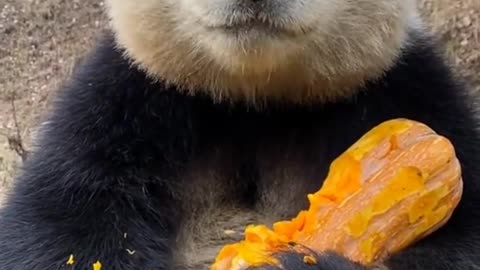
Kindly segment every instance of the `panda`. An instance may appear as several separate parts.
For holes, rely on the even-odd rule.
[[[23,165],[0,213],[0,268],[4,270],[91,269],[97,261],[107,270],[129,270],[208,269],[222,246],[240,239],[242,234],[225,235],[225,229],[240,233],[248,224],[268,224],[293,217],[308,206],[307,195],[319,189],[332,161],[371,128],[389,119],[405,118],[423,122],[453,142],[463,170],[464,192],[459,206],[444,227],[407,249],[371,266],[359,265],[334,252],[319,254],[318,265],[305,265],[298,255],[287,253],[278,255],[286,270],[423,270],[480,269],[480,138],[474,100],[464,82],[460,81],[441,56],[441,44],[423,28],[415,0],[105,0],[111,27],[59,91],[37,138],[31,156]],[[278,269],[271,266],[256,268]]]

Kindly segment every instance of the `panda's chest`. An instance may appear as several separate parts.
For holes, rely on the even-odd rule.
[[[257,137],[231,135],[230,140],[226,139],[216,144],[214,143],[200,149],[181,177],[185,187],[190,187],[189,197],[198,202],[196,207],[214,204],[214,207],[222,207],[228,205],[250,209],[282,217],[288,217],[294,215],[302,208],[307,206],[307,194],[316,191],[321,185],[327,173],[328,168],[337,151],[331,151],[334,145],[329,143],[328,137],[319,132],[311,131],[311,133],[285,130],[283,135],[279,130],[277,136],[262,134]]]
[[[246,226],[250,224],[265,224],[270,225],[274,222],[294,217],[299,211],[308,207],[307,194],[314,192],[320,187],[326,174],[330,160],[327,153],[327,146],[320,140],[306,140],[280,141],[273,139],[253,144],[240,144],[230,143],[213,147],[195,158],[182,177],[183,194],[181,199],[185,218],[177,242],[181,248],[181,266],[188,262],[189,268],[202,268],[210,264],[221,247],[226,244],[240,239]]]

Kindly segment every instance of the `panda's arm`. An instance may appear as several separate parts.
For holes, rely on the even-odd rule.
[[[449,111],[440,112],[436,114],[446,116],[441,118],[437,130],[440,130],[451,139],[455,146],[458,157],[462,165],[462,176],[464,184],[463,194],[460,203],[447,224],[434,233],[403,252],[390,258],[385,264],[390,270],[412,270],[433,269],[438,270],[461,269],[471,270],[480,269],[480,153],[480,137],[477,127],[477,121],[473,119],[473,113],[463,114],[457,114],[454,109]],[[449,102],[445,101],[444,106],[448,106]]]
[[[402,252],[392,256],[386,261],[368,270],[449,270],[453,269],[470,270],[480,269],[480,135],[476,104],[462,84],[455,82],[448,69],[431,47],[416,47],[402,59],[402,64],[389,73],[385,79],[379,83],[379,88],[372,87],[371,92],[359,96],[355,104],[356,108],[351,113],[360,117],[353,116],[351,122],[341,122],[352,130],[362,129],[366,125],[368,129],[360,131],[360,135],[383,121],[400,117],[404,117],[425,123],[442,135],[447,137],[453,144],[462,167],[463,193],[460,203],[448,223],[434,233]],[[363,268],[338,255],[320,256],[318,265],[308,265],[303,262],[303,257],[295,254],[283,254],[282,260],[289,270],[313,269],[318,270],[358,270]]]
[[[423,42],[421,46],[413,47],[410,53],[405,55],[403,61],[404,65],[399,65],[387,78],[390,82],[390,88],[386,94],[379,93],[379,98],[376,102],[383,100],[391,100],[382,105],[372,114],[387,115],[393,111],[392,117],[405,117],[417,120],[427,124],[437,132],[450,140],[453,144],[462,168],[463,188],[462,198],[459,205],[454,212],[448,223],[435,232],[399,254],[392,256],[384,265],[391,270],[414,270],[433,269],[438,270],[461,269],[480,269],[480,137],[477,106],[474,98],[462,82],[457,82],[450,69],[443,61],[440,53],[428,42]]]
[[[462,163],[462,167],[464,186],[463,196],[460,204],[447,224],[438,230],[402,252],[393,255],[387,260],[370,267],[366,267],[354,263],[338,254],[331,253],[327,255],[319,254],[316,264],[308,265],[303,260],[303,255],[295,253],[287,253],[277,256],[285,267],[281,268],[273,267],[262,267],[262,269],[275,270],[285,269],[292,270],[394,270],[449,270],[453,269],[470,270],[480,269],[480,170],[478,164],[480,164],[480,137],[474,126],[475,121],[471,121],[470,114],[463,119],[455,119],[447,120],[442,118],[443,123],[438,122],[450,136],[456,147],[457,154]],[[451,115],[455,117],[455,112],[450,110]]]
[[[178,100],[175,94],[164,91],[144,78],[139,72],[131,71],[128,64],[108,45],[100,47],[86,63],[75,72],[73,80],[60,93],[54,105],[53,112],[44,126],[35,150],[24,166],[0,215],[0,268],[6,270],[89,269],[97,260],[105,266],[101,269],[120,270],[147,269],[166,269],[170,259],[170,249],[179,221],[179,212],[172,185],[177,171],[188,157],[190,146],[189,106]],[[71,253],[74,260],[74,265],[66,265]]]
[[[393,255],[382,265],[376,266],[375,270],[421,270],[480,269],[480,137],[477,104],[462,82],[457,82],[450,69],[443,61],[441,55],[430,41],[424,40],[404,54],[399,64],[388,73],[376,86],[372,86],[369,93],[360,96],[357,101],[358,115],[362,112],[362,116],[358,121],[371,127],[385,120],[402,117],[411,119],[425,123],[438,133],[448,138],[453,144],[462,168],[463,188],[462,198],[459,205],[454,212],[448,223],[432,234],[400,253]],[[331,257],[334,262],[343,261],[337,257]],[[355,267],[346,266],[337,269],[355,269]],[[356,124],[352,122],[349,126],[353,128]]]

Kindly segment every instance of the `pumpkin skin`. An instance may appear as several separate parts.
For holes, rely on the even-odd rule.
[[[435,231],[446,223],[459,203],[461,198],[463,187],[460,164],[456,156],[454,147],[448,139],[440,135],[424,124],[406,119],[394,119],[380,124],[367,133],[341,155],[332,162],[328,175],[319,191],[308,195],[310,205],[309,209],[302,211],[292,220],[276,222],[271,229],[263,225],[248,226],[245,231],[245,240],[223,247],[212,266],[212,270],[235,270],[258,266],[272,265],[281,266],[275,255],[284,252],[294,252],[305,254],[305,263],[312,264],[316,262],[307,254],[334,251],[354,261],[367,266],[385,259],[391,254],[398,252]]]

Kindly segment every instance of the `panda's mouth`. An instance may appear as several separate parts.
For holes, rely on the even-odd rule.
[[[280,27],[271,26],[273,25],[266,23],[258,21],[253,21],[254,20],[248,22],[229,24],[223,25],[217,28],[219,29],[226,32],[227,33],[246,33],[252,31],[264,32],[266,34],[279,34],[289,32],[285,29]]]
[[[261,40],[265,38],[283,39],[284,38],[290,39],[305,36],[311,32],[315,32],[319,25],[317,20],[311,18],[313,17],[310,13],[305,19],[305,9],[304,5],[290,4],[291,0],[273,1],[227,1],[225,0],[215,1],[216,5],[198,5],[196,9],[192,8],[189,12],[193,17],[194,28],[199,26],[208,32],[229,38],[240,39],[246,41],[250,41]]]
[[[312,29],[302,28],[295,29],[279,24],[275,24],[271,22],[263,20],[257,19],[252,19],[247,21],[231,22],[224,24],[214,25],[209,27],[210,30],[217,31],[227,35],[243,36],[251,34],[259,35],[263,35],[267,37],[285,37],[289,38],[296,37],[308,34]]]

